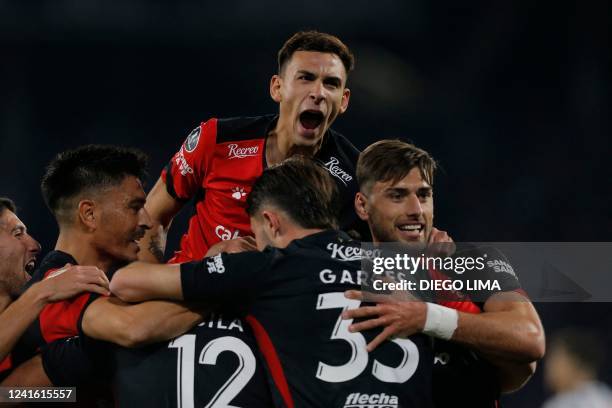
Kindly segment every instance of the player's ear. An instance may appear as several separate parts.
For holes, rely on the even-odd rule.
[[[275,237],[280,229],[280,221],[279,216],[275,212],[267,211],[262,211],[262,215],[264,226],[268,233],[270,237]]]
[[[270,93],[271,97],[276,103],[280,103],[282,99],[280,90],[281,88],[282,82],[282,78],[278,75],[273,75],[270,82]]]
[[[351,93],[350,89],[348,88],[344,88],[340,107],[339,113],[342,114],[348,109],[349,101]]]
[[[78,204],[78,217],[81,224],[90,231],[94,231],[97,227],[97,217],[97,210],[95,202],[91,200],[81,200]]]
[[[366,221],[369,219],[368,211],[367,207],[368,207],[367,199],[365,195],[364,195],[360,192],[358,192],[355,197],[355,198],[354,202],[355,210],[357,214],[361,220]]]

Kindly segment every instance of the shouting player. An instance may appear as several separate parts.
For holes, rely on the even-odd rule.
[[[138,241],[150,226],[149,216],[144,208],[145,196],[141,180],[145,172],[146,156],[139,151],[111,146],[89,145],[59,154],[49,165],[43,179],[41,187],[45,201],[58,222],[60,232],[55,249],[46,255],[31,281],[38,281],[53,274],[67,264],[92,265],[108,273],[118,266],[137,259]],[[202,316],[176,303],[159,301],[133,305],[124,303],[115,298],[92,293],[87,293],[62,301],[46,305],[25,336],[24,342],[33,347],[41,347],[51,342],[77,336],[81,347],[86,348],[90,345],[98,351],[98,339],[126,346],[135,346],[168,339],[183,333],[201,320]],[[45,385],[50,379],[53,384],[75,385],[70,381],[83,380],[88,378],[66,378],[68,373],[77,371],[62,361],[61,355],[57,355],[57,364],[45,365],[43,374],[39,356],[14,371],[7,381],[17,385],[33,384],[35,378]],[[65,346],[72,347],[74,342],[68,342]]]
[[[352,332],[382,327],[382,332],[368,347],[371,351],[384,340],[422,332],[437,337],[434,385],[437,405],[442,407],[451,406],[493,407],[500,391],[510,391],[520,388],[535,371],[535,362],[544,355],[544,332],[536,311],[521,289],[514,273],[497,273],[489,267],[478,273],[484,278],[492,278],[500,282],[501,290],[470,294],[480,299],[447,303],[461,311],[437,304],[413,301],[398,302],[391,299],[384,303],[348,311],[343,314],[348,319],[370,319],[350,326]],[[369,224],[374,242],[429,243],[433,222],[433,178],[436,165],[428,153],[410,144],[397,140],[383,140],[370,145],[360,156],[357,168],[360,191],[354,200],[357,214]],[[475,350],[486,356],[496,369],[491,371],[487,362],[475,357],[469,350]],[[490,261],[503,255],[491,248],[487,248]],[[349,299],[362,299],[361,292],[348,292]],[[478,256],[471,251],[462,251],[461,256]]]
[[[242,305],[250,311],[247,319],[252,327],[265,360],[276,406],[295,407],[427,407],[432,406],[430,381],[433,355],[428,337],[421,334],[384,343],[372,353],[367,353],[366,344],[376,333],[352,333],[347,329],[351,322],[342,320],[341,312],[361,302],[344,298],[343,290],[359,288],[362,277],[360,257],[361,248],[344,233],[337,231],[336,213],[338,194],[336,187],[325,170],[308,159],[295,157],[264,171],[254,184],[247,201],[251,225],[259,251],[232,254],[222,253],[201,261],[176,265],[153,265],[133,264],[117,272],[111,282],[111,288],[118,296],[131,301],[153,298],[186,299],[204,299],[222,310]],[[193,350],[193,340],[183,339],[176,347],[182,347],[183,355],[200,356],[193,361],[184,360],[181,369],[188,388],[193,386],[193,369],[203,364],[207,351]],[[205,379],[195,377],[196,385]]]
[[[8,198],[0,197],[0,276],[0,381],[8,375],[13,364],[19,364],[8,355],[20,337],[46,304],[68,298],[87,290],[103,294],[108,294],[108,280],[102,271],[95,267],[75,266],[67,265],[52,277],[35,284],[22,293],[24,287],[34,269],[37,255],[40,251],[40,245],[29,233],[24,223],[17,217],[15,204]]]
[[[349,104],[350,91],[347,87],[348,73],[353,69],[354,59],[348,47],[335,36],[315,31],[295,33],[278,52],[278,73],[272,76],[270,83],[270,96],[280,107],[277,115],[221,119],[211,118],[193,130],[163,171],[160,178],[147,197],[146,207],[152,219],[152,229],[146,233],[139,259],[151,262],[163,262],[167,232],[173,218],[186,202],[195,197],[195,215],[190,219],[188,232],[182,237],[180,247],[172,261],[177,262],[202,259],[209,249],[216,244],[211,253],[228,252],[254,248],[253,238],[239,238],[253,235],[245,212],[246,198],[254,181],[266,167],[273,165],[296,153],[313,157],[322,164],[333,177],[343,197],[340,208],[342,228],[358,228],[352,202],[357,186],[354,171],[359,152],[347,139],[330,128],[337,116],[345,112]]]

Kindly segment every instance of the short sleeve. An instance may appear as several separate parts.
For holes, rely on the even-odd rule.
[[[197,262],[186,263],[181,265],[181,281],[184,299],[188,301],[200,301],[227,304],[245,304],[251,299],[265,286],[270,266],[274,257],[274,251],[270,249],[263,252],[248,252],[232,254],[223,253]]]
[[[43,368],[48,377],[55,386],[78,386],[89,383],[102,378],[109,378],[112,370],[108,363],[111,344],[103,342],[84,338],[77,336],[55,340],[48,344],[41,349],[41,353]]]
[[[182,145],[163,170],[161,176],[166,186],[168,193],[174,198],[180,201],[186,201],[192,198],[198,191],[201,187],[207,173],[210,161],[214,153],[214,148],[216,141],[216,137],[217,119],[211,119],[204,122],[190,132]]]
[[[520,283],[511,263],[503,253],[495,247],[488,245],[477,246],[471,245],[458,249],[454,256],[456,260],[459,258],[480,260],[480,264],[483,268],[475,268],[458,276],[466,282],[466,291],[475,302],[484,302],[493,295],[500,292],[517,291],[522,291]]]
[[[81,321],[84,313],[89,304],[100,296],[94,293],[86,292],[69,299],[57,302],[47,304],[43,309],[39,315],[40,330],[42,337],[47,344],[55,340],[63,338],[81,335]]]

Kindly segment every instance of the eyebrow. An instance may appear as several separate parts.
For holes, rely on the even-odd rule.
[[[403,194],[408,194],[410,191],[410,189],[405,187],[390,187],[385,190],[386,193],[394,193],[392,192]],[[421,193],[428,193],[433,191],[432,187],[430,186],[424,186],[416,189],[415,193],[417,194]]]
[[[322,80],[325,82],[330,82],[338,85],[342,83],[342,79],[340,77],[334,76],[327,76]],[[302,74],[314,77],[317,77],[317,75],[311,71],[305,70],[301,69],[303,70],[299,70],[295,73],[300,74]]]
[[[131,200],[130,199],[129,204],[130,206],[135,205],[143,205],[146,203],[146,199],[144,198],[135,198]]]
[[[27,228],[23,225],[18,225],[14,227],[11,232],[16,232],[16,231],[25,233],[27,230]]]

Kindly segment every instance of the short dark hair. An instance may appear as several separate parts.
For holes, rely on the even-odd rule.
[[[16,206],[14,202],[10,199],[6,197],[0,197],[0,215],[2,215],[6,209],[14,213],[16,213]]]
[[[568,353],[577,364],[590,371],[596,373],[605,359],[605,347],[599,336],[593,331],[587,329],[573,328],[565,328],[555,332],[550,341],[551,348],[560,347]]]
[[[59,221],[62,216],[62,210],[67,210],[68,202],[83,192],[95,190],[118,185],[128,176],[135,176],[142,181],[146,175],[147,156],[140,150],[109,145],[87,145],[60,153],[53,159],[47,167],[41,183],[42,195],[47,205]]]
[[[346,70],[347,75],[354,67],[354,56],[350,50],[340,39],[333,35],[316,31],[301,31],[296,33],[286,41],[278,53],[278,72],[281,74],[286,64],[291,58],[296,51],[311,51],[335,54],[340,58]]]
[[[247,213],[251,216],[255,215],[264,205],[270,204],[285,212],[291,219],[304,228],[338,229],[338,221],[339,195],[338,188],[325,169],[310,159],[300,155],[291,157],[276,165],[265,170],[255,182],[250,193],[247,198]]]
[[[423,178],[429,185],[433,186],[434,174],[437,168],[437,163],[428,152],[409,143],[397,139],[395,140],[382,140],[374,143],[367,147],[360,155],[358,160],[356,173],[359,185],[361,190],[369,190],[375,182],[385,182],[389,181],[396,182],[403,178],[415,167],[419,168]]]

